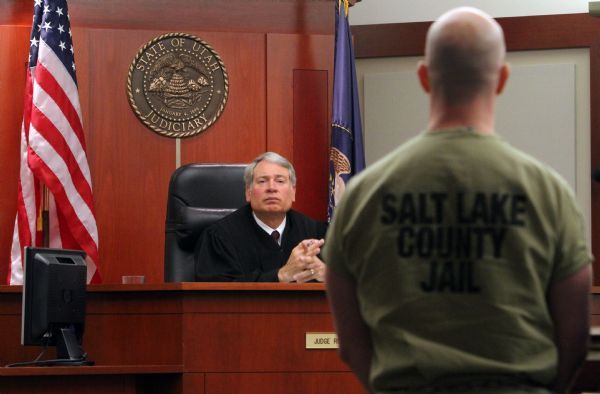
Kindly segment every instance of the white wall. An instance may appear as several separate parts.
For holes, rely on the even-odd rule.
[[[426,119],[426,100],[417,83],[415,72],[417,57],[357,59],[357,74],[368,163],[373,162],[387,152],[386,148],[401,143],[403,137],[385,135],[387,125],[393,125],[389,132],[400,129],[410,132],[420,130]],[[570,180],[586,217],[588,240],[591,234],[590,217],[591,213],[590,148],[589,57],[587,49],[575,50],[539,51],[509,53],[508,57],[514,66],[533,66],[542,71],[546,65],[558,66],[567,64],[574,67],[574,81],[561,89],[574,89],[569,95],[574,102],[570,107],[574,111],[560,121],[575,123],[570,129],[574,128],[568,138],[557,138],[549,139],[538,136],[532,142],[544,145],[529,153],[542,153],[556,148],[561,149],[568,163],[563,175]],[[584,13],[588,13],[588,0],[467,0],[463,1],[449,0],[363,0],[350,10],[351,25],[432,21],[449,9],[460,6],[471,6],[479,8],[494,17]],[[512,128],[516,123],[510,123],[510,116],[502,115],[512,114],[517,109],[523,113],[524,108],[515,108],[511,99],[499,104],[498,126]],[[382,116],[380,112],[372,111],[373,107],[385,106],[381,103],[393,104],[403,109],[403,115],[394,117],[398,110],[390,111],[391,116]],[[381,97],[378,93],[388,90],[394,85],[398,91],[407,90],[409,94]],[[530,145],[511,136],[509,140],[527,150],[532,150]],[[369,89],[370,99],[365,101],[365,95]],[[526,77],[527,67],[523,67],[522,75]],[[396,74],[389,80],[385,73]],[[555,146],[566,142],[565,146]],[[370,90],[364,83],[370,84]]]
[[[472,0],[468,1],[448,0],[363,0],[350,9],[350,21],[352,25],[430,21],[434,20],[440,15],[449,9],[459,6],[471,6],[479,8],[494,17],[502,17],[536,15],[584,13],[588,13],[588,0]]]
[[[575,191],[586,220],[587,236],[591,240],[591,208],[589,66],[589,51],[584,49],[512,52],[507,55],[513,69],[513,76],[507,85],[505,93],[499,98],[496,124],[500,135],[513,144],[552,166],[566,178]],[[425,128],[427,120],[427,98],[418,84],[415,70],[418,57],[386,57],[388,58],[358,59],[356,63],[360,98],[367,165],[372,163],[409,138]]]

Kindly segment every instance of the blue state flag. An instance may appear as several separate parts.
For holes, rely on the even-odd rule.
[[[336,22],[335,39],[334,82],[331,139],[329,158],[329,192],[328,219],[330,220],[336,205],[343,194],[347,183],[351,177],[361,171],[365,166],[364,151],[354,56],[351,34],[348,19],[348,0],[337,0],[335,6],[335,16]]]

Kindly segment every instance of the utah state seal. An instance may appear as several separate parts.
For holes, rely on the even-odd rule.
[[[137,117],[152,130],[164,136],[175,138],[190,137],[205,130],[215,123],[223,111],[228,97],[228,78],[225,66],[220,57],[208,44],[195,36],[183,33],[170,33],[159,36],[145,44],[139,51],[129,68],[127,91],[130,103]]]

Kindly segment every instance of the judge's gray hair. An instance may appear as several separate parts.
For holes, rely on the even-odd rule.
[[[292,186],[296,187],[296,174],[293,166],[289,160],[275,152],[265,152],[254,159],[245,169],[244,173],[244,177],[245,187],[248,188],[250,187],[253,181],[254,175],[254,171],[257,165],[262,161],[267,161],[281,166],[285,168],[289,171],[289,175]]]

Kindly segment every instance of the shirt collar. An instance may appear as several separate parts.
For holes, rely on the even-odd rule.
[[[277,242],[281,245],[281,243],[283,232],[285,228],[287,219],[287,214],[284,218],[281,224],[276,228],[272,228],[260,220],[254,212],[252,212],[253,217],[260,228],[264,230],[267,234],[272,235],[270,234],[274,231],[278,231],[280,235],[280,236]]]

